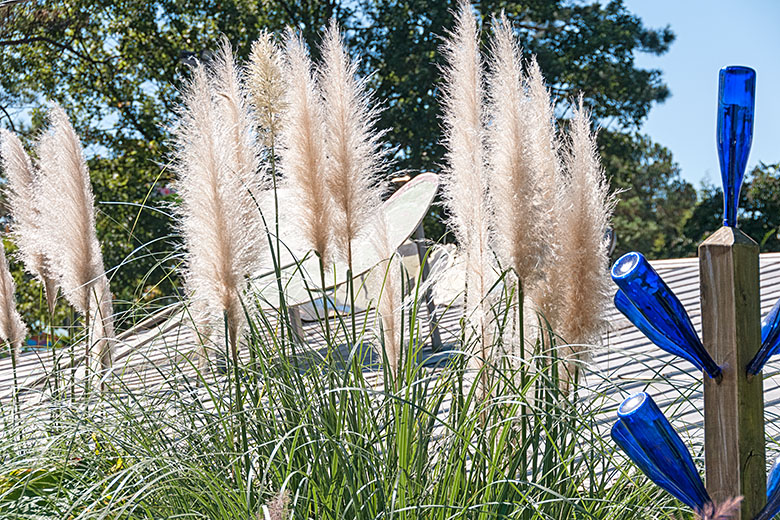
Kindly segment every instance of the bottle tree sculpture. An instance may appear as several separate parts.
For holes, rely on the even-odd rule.
[[[640,253],[629,253],[617,260],[612,269],[613,280],[619,288],[615,296],[615,306],[657,346],[688,361],[703,372],[706,489],[685,445],[649,395],[642,393],[631,396],[621,404],[612,432],[613,439],[651,480],[693,509],[701,509],[710,501],[720,502],[733,497],[743,496],[741,508],[735,520],[768,520],[780,512],[780,464],[775,463],[767,479],[764,430],[762,368],[768,359],[780,349],[780,300],[760,323],[758,245],[737,227],[738,201],[752,139],[755,95],[755,71],[746,66],[723,67],[719,76],[717,139],[724,194],[724,226],[699,245],[702,322],[702,335],[700,339],[680,301]]]

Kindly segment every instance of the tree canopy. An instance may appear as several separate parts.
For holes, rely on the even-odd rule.
[[[64,105],[88,148],[99,211],[99,230],[108,266],[124,265],[114,273],[119,297],[128,301],[170,294],[175,290],[170,268],[176,264],[176,241],[165,206],[175,197],[168,193],[169,132],[177,111],[178,91],[193,60],[207,58],[224,34],[240,56],[245,56],[261,29],[282,32],[288,25],[300,31],[316,57],[321,31],[333,17],[343,26],[349,47],[362,58],[362,72],[368,73],[378,100],[386,100],[380,123],[387,132],[387,142],[396,148],[397,168],[412,171],[438,171],[442,160],[438,96],[441,37],[452,25],[454,3],[413,0],[302,1],[294,0],[153,0],[142,2],[127,0],[25,0],[0,3],[0,44],[4,74],[0,78],[0,122],[31,140],[41,122],[41,109],[49,99]],[[614,221],[621,247],[664,253],[694,202],[693,188],[681,179],[668,151],[637,133],[653,103],[661,102],[670,94],[659,71],[639,68],[634,61],[637,53],[663,54],[675,38],[670,28],[648,28],[618,0],[605,3],[570,0],[534,0],[519,2],[487,0],[473,3],[485,22],[502,9],[516,26],[526,55],[535,54],[559,105],[561,119],[569,114],[568,100],[580,92],[602,128],[600,144],[605,167],[614,187],[625,190]],[[429,236],[436,238],[444,231],[434,218],[426,223]]]

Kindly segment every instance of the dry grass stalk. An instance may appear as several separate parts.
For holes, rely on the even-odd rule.
[[[479,339],[479,350],[473,360],[476,367],[491,357],[490,348],[492,341],[489,329],[489,311],[488,294],[495,279],[495,273],[489,241],[490,231],[490,206],[487,169],[485,162],[485,133],[484,129],[482,60],[479,52],[477,23],[467,3],[460,1],[456,17],[456,26],[444,43],[443,51],[447,64],[444,69],[443,106],[444,143],[447,150],[443,183],[445,204],[450,214],[450,223],[466,260],[466,310],[471,325]]]
[[[95,339],[94,340],[98,358],[101,364],[101,368],[105,370],[111,367],[115,342],[114,320],[113,305],[112,306],[113,297],[107,276],[104,274],[94,286],[94,291],[91,296],[92,300],[90,307],[93,311],[93,315],[90,321],[93,328],[90,337]]]
[[[282,72],[283,68],[283,58],[281,53],[269,32],[262,30],[258,39],[253,44],[247,68],[247,85],[250,96],[250,100],[255,110],[261,139],[265,146],[273,151],[285,108],[285,85]]]
[[[393,374],[397,374],[401,360],[402,348],[401,342],[403,293],[400,282],[402,274],[402,265],[393,244],[390,243],[387,222],[381,213],[375,217],[371,237],[371,242],[377,254],[382,260],[371,272],[367,281],[367,289],[372,298],[376,302],[377,310],[381,319],[385,352]]]
[[[325,266],[330,265],[333,258],[332,217],[334,210],[333,202],[326,185],[326,163],[322,100],[312,73],[312,65],[304,43],[298,35],[288,32],[285,44],[285,103],[287,107],[282,119],[280,138],[280,169],[291,192],[295,198],[292,209],[294,217],[306,245],[316,252]]]
[[[40,138],[37,149],[40,169],[39,200],[46,201],[40,205],[40,229],[46,256],[51,262],[51,268],[67,300],[89,321],[98,310],[93,303],[93,294],[108,292],[100,244],[96,235],[94,202],[88,169],[80,141],[63,109],[55,105],[49,112],[50,127]],[[110,365],[110,352],[102,351],[101,363],[104,367]],[[91,356],[91,345],[88,345],[88,363]],[[99,340],[93,336],[90,341]]]
[[[285,489],[286,490],[280,492],[257,513],[257,520],[286,520],[290,515],[289,505],[290,501],[290,496],[289,491]]]
[[[557,226],[560,254],[556,263],[550,267],[551,276],[564,280],[565,284],[559,299],[560,318],[556,330],[568,345],[562,355],[584,360],[588,353],[584,346],[598,341],[607,324],[604,311],[610,303],[611,284],[608,272],[608,247],[605,234],[615,203],[615,198],[609,191],[607,179],[599,161],[594,135],[590,129],[590,120],[580,98],[578,106],[570,123],[569,136],[564,155],[564,159],[567,176],[564,188],[566,203]]]
[[[10,272],[4,248],[0,243],[0,336],[3,340],[8,342],[11,348],[11,354],[14,358],[14,364],[16,364],[21,348],[23,342],[27,333],[27,329],[21,317],[16,308],[15,291],[16,285]]]
[[[322,47],[323,65],[319,80],[323,95],[325,139],[327,160],[326,167],[326,176],[329,193],[334,202],[334,213],[332,222],[334,245],[338,255],[346,261],[351,270],[353,263],[352,242],[363,235],[371,220],[371,216],[381,204],[381,196],[377,178],[386,162],[381,149],[381,133],[374,130],[377,112],[366,89],[365,81],[356,79],[358,63],[350,59],[344,47],[342,38],[334,20],[325,34]]]
[[[57,294],[57,285],[44,252],[45,248],[40,228],[41,219],[39,205],[47,203],[37,198],[37,174],[19,138],[8,130],[0,129],[0,156],[2,160],[2,167],[8,179],[6,193],[13,221],[11,229],[13,239],[18,248],[18,259],[21,260],[26,270],[43,284],[49,312],[53,314],[54,304]]]
[[[210,75],[200,63],[193,68],[191,80],[184,93],[184,104],[179,125],[175,131],[176,143],[176,169],[182,203],[178,210],[179,224],[187,249],[185,278],[189,292],[212,322],[221,322],[226,315],[230,345],[235,350],[244,319],[241,297],[246,288],[246,277],[257,270],[263,247],[260,213],[255,202],[262,188],[254,130],[255,122],[251,119],[229,45],[224,42]]]

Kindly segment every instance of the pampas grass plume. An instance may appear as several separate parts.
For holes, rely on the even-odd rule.
[[[16,308],[15,293],[15,283],[9,269],[8,263],[6,257],[4,248],[0,243],[0,335],[4,341],[8,341],[11,347],[11,355],[18,359],[21,347],[27,332],[26,326]]]
[[[451,216],[450,223],[466,260],[466,313],[480,340],[479,362],[475,357],[474,362],[479,364],[490,357],[489,346],[492,342],[488,328],[488,293],[495,278],[489,242],[490,226],[490,204],[485,159],[484,138],[482,64],[478,46],[477,24],[467,2],[460,2],[456,15],[455,29],[445,41],[443,51],[447,64],[444,70],[443,104],[444,108],[443,122],[447,164],[443,183],[445,204]]]
[[[44,253],[45,247],[40,228],[41,221],[39,205],[48,203],[38,199],[36,181],[37,174],[19,138],[8,130],[0,129],[0,154],[2,165],[8,180],[6,192],[12,218],[12,236],[18,248],[18,257],[22,262],[26,270],[43,284],[50,313],[53,311],[57,290],[56,282],[50,270],[49,263]]]
[[[87,165],[79,139],[62,108],[56,105],[49,112],[50,125],[48,131],[41,136],[37,148],[41,178],[39,200],[44,202],[40,204],[40,227],[46,254],[66,298],[81,314],[88,315],[90,308],[90,299],[95,284],[104,273],[102,256],[95,228],[94,200]]]
[[[591,133],[589,116],[580,97],[578,105],[570,122],[569,136],[564,156],[567,177],[564,191],[567,202],[558,225],[560,257],[553,270],[554,275],[566,281],[560,300],[560,325],[556,331],[569,346],[570,352],[580,359],[587,355],[581,345],[596,343],[607,325],[605,312],[610,300],[610,281],[608,273],[608,245],[605,239],[605,234],[615,203],[615,198],[609,191],[609,187],[596,150],[595,136]]]
[[[287,107],[282,119],[280,139],[280,169],[294,198],[292,213],[306,245],[318,255],[323,265],[329,265],[333,258],[332,215],[336,212],[326,184],[326,159],[322,100],[312,73],[312,65],[304,43],[298,35],[291,31],[286,35],[285,48],[285,103]]]
[[[193,68],[191,81],[183,93],[184,103],[179,124],[175,130],[176,148],[175,166],[182,203],[178,210],[179,224],[187,249],[185,278],[188,289],[197,304],[213,321],[221,321],[223,314],[227,316],[231,347],[235,350],[239,332],[245,320],[240,297],[246,288],[246,277],[257,270],[263,241],[258,208],[255,201],[261,188],[253,121],[247,113],[246,102],[229,45],[225,42],[218,54],[211,75],[200,63]]]
[[[401,343],[403,292],[400,283],[402,272],[402,264],[389,238],[388,224],[384,215],[381,211],[374,219],[374,223],[371,235],[371,243],[381,262],[374,267],[367,280],[367,288],[372,298],[376,303],[376,307],[381,319],[384,348],[392,373],[397,375],[401,357]]]
[[[274,148],[276,137],[278,133],[282,115],[285,109],[285,85],[282,72],[283,68],[283,58],[281,53],[269,32],[262,30],[257,40],[253,43],[247,69],[247,85],[250,95],[251,102],[254,107],[260,130],[260,136],[267,147]]]
[[[40,210],[40,229],[46,257],[50,260],[52,270],[66,298],[87,320],[89,335],[87,349],[87,364],[92,356],[92,344],[96,342],[99,360],[103,368],[111,367],[111,349],[113,342],[113,317],[110,303],[111,295],[95,226],[94,199],[88,170],[81,143],[66,114],[61,107],[54,105],[49,113],[50,126],[41,137],[37,146],[40,174],[39,190]]]
[[[504,15],[493,22],[494,34],[492,41],[492,63],[489,87],[489,104],[491,125],[488,132],[491,190],[496,248],[504,268],[512,268],[523,288],[541,276],[540,267],[545,257],[548,240],[541,186],[546,173],[544,166],[545,157],[540,148],[546,150],[548,143],[539,143],[533,139],[544,132],[537,126],[544,120],[533,112],[531,103],[524,91],[520,53],[511,27]]]
[[[322,47],[323,66],[320,77],[320,84],[323,92],[325,137],[327,161],[326,166],[327,184],[335,209],[332,222],[334,245],[339,256],[343,258],[351,269],[353,262],[352,242],[363,234],[373,212],[380,206],[381,198],[376,179],[385,162],[380,143],[381,134],[374,129],[377,112],[372,107],[372,101],[366,90],[365,82],[356,80],[358,63],[350,59],[344,47],[342,38],[334,20],[325,34]]]
[[[742,501],[742,497],[738,497],[734,498],[728,499],[718,504],[708,503],[700,510],[695,511],[695,519],[700,520],[732,520],[736,515],[739,510]]]

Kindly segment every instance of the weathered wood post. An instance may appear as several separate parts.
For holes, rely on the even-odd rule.
[[[766,503],[766,475],[762,380],[760,372],[756,377],[747,377],[747,367],[761,346],[758,246],[752,239],[736,228],[739,196],[752,140],[755,94],[755,71],[746,67],[724,67],[719,75],[717,141],[724,196],[724,226],[699,246],[703,344],[722,371],[722,381],[704,377],[705,453],[706,485],[715,502],[738,496],[744,496],[738,520],[752,520]]]
[[[766,474],[762,376],[747,377],[746,367],[761,345],[758,246],[752,239],[734,227],[723,227],[699,246],[702,317],[702,338],[704,346],[722,370],[722,381],[704,376],[705,462],[707,489],[716,503],[732,497],[744,496],[740,514],[735,520],[752,520],[766,503]]]

